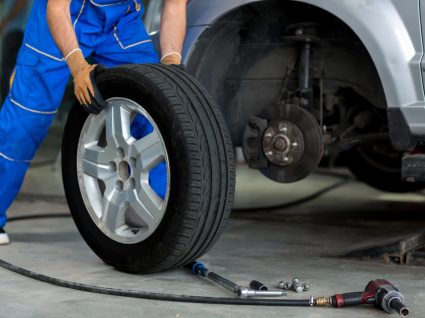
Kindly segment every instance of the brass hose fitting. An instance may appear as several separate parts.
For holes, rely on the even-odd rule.
[[[323,306],[332,305],[332,299],[330,298],[320,297],[315,299],[314,304],[316,306]]]

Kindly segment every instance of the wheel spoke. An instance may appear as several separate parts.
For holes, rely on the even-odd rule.
[[[164,161],[165,155],[165,149],[163,144],[158,133],[154,130],[153,132],[141,139],[134,142],[133,145],[133,153],[135,152],[140,159],[143,171],[149,171],[160,163]]]
[[[84,151],[82,167],[84,173],[89,175],[93,177],[104,181],[109,179],[113,177],[114,173],[110,169],[109,161],[108,160],[108,156],[105,150],[99,146],[95,145],[87,148]]]
[[[95,146],[90,146],[85,148],[84,153],[84,159],[88,160],[89,161],[101,164],[107,164],[109,160],[108,161],[109,158],[107,153],[105,149],[98,146],[99,145],[93,145]]]
[[[125,225],[125,202],[123,193],[118,192],[112,184],[112,183],[108,184],[104,194],[101,220],[109,230],[115,233],[116,229],[117,229]]]
[[[138,194],[135,189],[131,194],[129,198],[129,205],[141,220],[149,227],[151,227],[159,216],[160,210],[155,204],[153,200],[150,199],[146,200],[142,200]]]
[[[130,137],[131,113],[126,108],[119,104],[113,104],[107,108],[106,113],[106,137],[108,142],[114,142],[118,146],[123,146]]]

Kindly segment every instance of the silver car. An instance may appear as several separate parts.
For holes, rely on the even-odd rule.
[[[220,105],[230,128],[234,145],[243,150],[244,157],[251,168],[258,169],[266,176],[276,181],[286,183],[297,181],[307,176],[318,166],[346,166],[361,180],[372,186],[386,191],[403,192],[417,190],[423,187],[425,159],[420,150],[425,140],[424,56],[423,33],[425,25],[421,18],[425,10],[425,0],[256,0],[193,0],[188,2],[188,27],[184,50],[184,61],[189,72],[202,82]],[[145,22],[152,36],[157,39],[162,2],[154,0],[148,4]]]

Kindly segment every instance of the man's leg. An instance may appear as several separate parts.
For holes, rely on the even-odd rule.
[[[66,63],[52,59],[24,46],[21,50],[16,68],[16,73],[11,92],[0,110],[0,228],[3,228],[6,222],[6,211],[18,193],[29,165],[36,151],[45,137],[63,96],[69,73]]]

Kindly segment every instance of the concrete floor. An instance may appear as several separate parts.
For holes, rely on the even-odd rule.
[[[358,245],[368,244],[377,240],[385,240],[394,235],[405,236],[425,228],[425,198],[424,194],[391,195],[377,191],[353,181],[315,200],[299,206],[271,212],[258,210],[249,212],[235,211],[225,233],[215,247],[202,259],[209,268],[245,286],[253,278],[272,286],[279,281],[297,277],[310,283],[312,289],[304,295],[289,293],[288,297],[328,296],[338,292],[362,290],[370,279],[387,278],[396,284],[404,294],[414,317],[425,317],[425,271],[422,267],[386,265],[379,261],[360,261],[333,257]],[[388,317],[388,315],[370,307],[349,308],[341,310],[326,308],[297,308],[249,307],[188,304],[141,300],[99,295],[59,288],[23,277],[0,268],[0,317],[204,317],[311,317]],[[86,284],[147,291],[209,296],[232,296],[225,290],[182,270],[152,275],[129,275],[118,272],[102,263],[83,242],[70,218],[12,222],[7,227],[14,244],[0,248],[0,258],[26,268],[55,277]],[[238,173],[236,208],[243,208],[284,203],[300,198],[339,181],[335,176],[315,175],[295,185],[279,185],[268,181],[244,166],[239,166]],[[28,175],[22,193],[9,212],[9,216],[68,211],[61,186],[59,164],[52,164],[33,167]],[[37,157],[37,162],[56,160],[58,137],[49,140]]]

